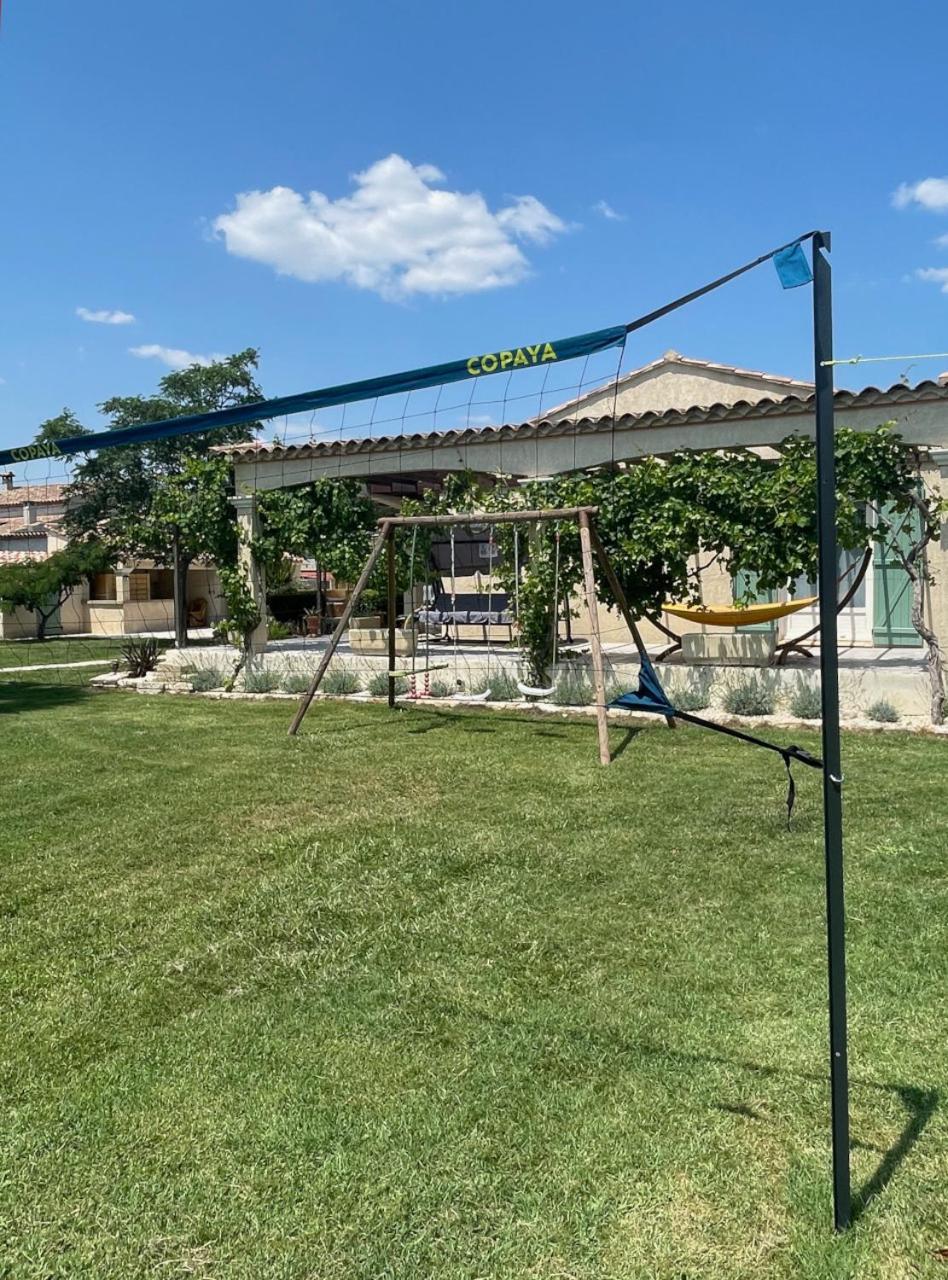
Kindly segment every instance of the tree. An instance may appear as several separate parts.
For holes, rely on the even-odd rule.
[[[102,547],[93,541],[71,545],[44,558],[0,567],[0,605],[7,613],[19,607],[32,611],[36,617],[36,639],[43,641],[50,617],[63,605],[83,579],[103,570],[107,564],[107,556]]]
[[[342,581],[355,580],[367,556],[376,530],[376,512],[372,501],[364,494],[362,482],[346,479],[322,478],[302,486],[259,493],[257,502],[262,532],[254,544],[254,552],[266,567],[273,565],[286,554],[309,557],[318,561],[323,569]]]
[[[183,648],[187,637],[187,569],[197,557],[231,554],[230,528],[234,522],[226,500],[231,495],[229,467],[211,452],[212,446],[251,439],[254,425],[227,427],[190,436],[100,450],[77,468],[74,480],[67,490],[66,530],[74,537],[98,536],[114,557],[148,559],[175,570],[174,610],[176,643]],[[154,396],[116,396],[99,406],[113,430],[262,400],[262,392],[256,380],[257,350],[250,348],[207,366],[196,365],[164,375]]]
[[[67,438],[92,434],[91,430],[83,426],[73,411],[65,406],[61,413],[41,423],[33,443],[38,444],[53,443]]]
[[[777,459],[769,462],[748,452],[679,453],[666,460],[647,458],[621,471],[571,475],[509,487],[502,483],[482,490],[467,476],[408,508],[432,513],[586,506],[598,507],[597,529],[635,616],[657,616],[667,598],[699,600],[701,583],[694,566],[699,553],[726,564],[731,573],[752,571],[759,589],[793,589],[798,578],[816,578],[818,555],[815,445],[805,438],[791,437],[781,443]],[[919,494],[917,456],[894,434],[890,423],[866,433],[843,429],[836,432],[837,536],[842,550],[861,550],[892,532],[872,513],[888,511],[897,519],[913,512],[922,532],[905,550],[903,563],[916,591],[912,619],[929,648],[933,719],[940,723],[944,696],[937,639],[923,621],[924,547],[937,531],[943,508],[939,500]],[[531,537],[528,556],[520,533],[519,629],[532,683],[547,684],[552,645],[555,578],[560,601],[571,598],[581,584],[582,572],[578,532],[573,522],[563,522],[557,530],[545,525]],[[499,525],[496,535],[504,554],[498,575],[502,588],[514,592],[514,527]],[[599,598],[614,605],[612,590],[597,568]]]
[[[887,553],[895,556],[909,579],[912,589],[911,621],[926,647],[926,665],[929,677],[931,720],[934,725],[944,724],[945,707],[944,659],[938,635],[925,619],[924,606],[925,587],[931,580],[927,559],[927,546],[940,536],[942,522],[948,508],[939,495],[926,490],[922,484],[919,467],[917,484],[905,495],[903,504],[875,504],[874,510],[877,518],[878,540],[884,541]]]

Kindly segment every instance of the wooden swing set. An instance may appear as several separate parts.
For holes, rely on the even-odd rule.
[[[610,762],[603,654],[598,616],[594,565],[598,562],[641,656],[645,650],[620,583],[595,528],[598,507],[591,506],[499,512],[471,512],[447,515],[395,516],[379,519],[379,531],[355,587],[338,621],[310,685],[303,695],[289,730],[290,737],[297,733],[370,578],[385,549],[387,562],[388,704],[396,706],[396,683],[400,672],[396,669],[397,611],[395,536],[398,528],[436,527],[485,524],[489,525],[575,521],[578,526],[583,574],[583,588],[589,619],[589,645],[593,679],[600,763],[607,766]]]

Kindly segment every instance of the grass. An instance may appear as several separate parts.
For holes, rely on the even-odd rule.
[[[102,659],[120,659],[122,648],[127,641],[123,638],[89,637],[73,637],[68,636],[44,641],[26,640],[0,640],[0,675],[4,669],[40,665],[60,664]]]
[[[7,1280],[198,1277],[214,1280],[553,1280],[886,1279],[945,1275],[933,1252],[948,1245],[948,1061],[944,1052],[948,895],[941,824],[948,744],[897,734],[844,739],[850,928],[853,1170],[861,1218],[843,1239],[829,1230],[824,937],[819,777],[803,770],[793,831],[785,831],[783,768],[767,754],[697,729],[613,729],[614,765],[599,768],[592,726],[521,714],[316,703],[299,738],[287,738],[290,704],[88,694],[76,688],[0,687],[5,777],[15,783],[0,832],[0,981],[4,1006],[0,1077],[0,1274]],[[816,736],[794,730],[794,740],[815,751]]]

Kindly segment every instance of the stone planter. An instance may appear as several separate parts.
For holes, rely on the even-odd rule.
[[[381,615],[366,615],[350,618],[349,630],[356,630],[377,629],[381,627],[382,623]]]
[[[354,653],[376,654],[383,655],[388,653],[388,632],[386,628],[376,627],[363,627],[350,630],[348,636],[349,645]],[[397,656],[411,656],[415,651],[415,630],[398,628],[395,632],[395,651]]]

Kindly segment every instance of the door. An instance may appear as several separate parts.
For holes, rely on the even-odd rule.
[[[872,644],[870,620],[868,581],[870,574],[866,574],[852,598],[837,616],[838,644],[843,646]],[[780,637],[782,641],[804,634],[819,624],[818,599],[810,606],[785,617],[781,622]],[[863,552],[839,551],[837,597],[842,598],[852,586],[853,578],[862,562]],[[818,584],[802,577],[796,580],[794,595],[798,597],[818,596]],[[813,635],[806,643],[818,643],[818,635]]]
[[[758,592],[756,585],[758,575],[752,571],[739,570],[734,574],[732,589],[734,601],[740,600],[744,603],[772,603],[776,598],[774,591],[764,592]],[[756,632],[773,633],[775,629],[775,621],[769,621],[740,626],[736,630],[744,632]]]
[[[905,527],[884,543],[875,543],[873,569],[873,644],[882,647],[920,647],[923,642],[911,623],[912,583],[894,551],[897,545],[907,550],[918,535],[918,515],[912,511],[909,516],[896,518],[905,521]]]

